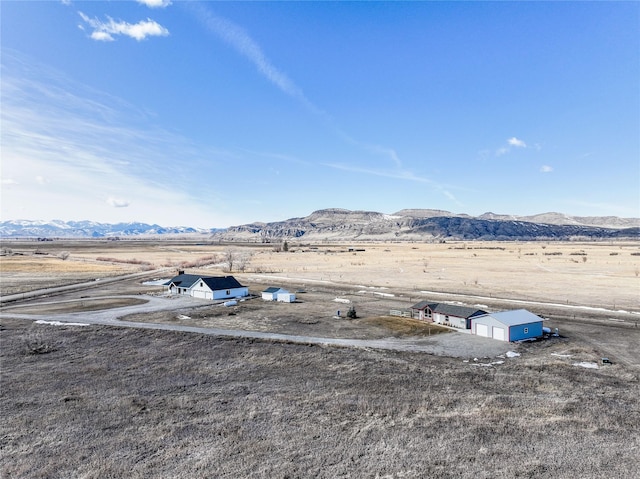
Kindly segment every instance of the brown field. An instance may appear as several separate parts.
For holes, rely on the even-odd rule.
[[[256,293],[266,286],[281,285],[297,292],[300,302],[289,305],[248,301],[231,310],[202,305],[176,310],[126,315],[123,320],[358,338],[423,338],[438,333],[434,325],[387,316],[389,309],[406,307],[422,299],[450,300],[497,309],[514,307],[508,300],[535,301],[521,306],[549,317],[548,326],[561,328],[562,338],[507,346],[522,355],[515,358],[488,356],[475,361],[463,352],[430,354],[314,346],[216,337],[192,333],[97,326],[80,327],[43,325],[3,316],[1,323],[0,476],[26,478],[101,477],[384,477],[565,478],[636,477],[640,450],[640,331],[636,322],[640,310],[639,245],[628,243],[498,243],[319,245],[290,244],[290,252],[275,252],[273,245],[209,245],[184,242],[94,241],[35,243],[4,242],[14,255],[0,257],[1,293],[6,294],[148,270],[151,277],[170,277],[176,268],[213,275],[222,274],[230,253],[235,264],[231,272]],[[53,320],[68,313],[97,314],[100,310],[145,301],[117,296],[154,292],[162,289],[131,280],[3,306],[2,313],[49,314]],[[351,299],[361,317],[353,321],[333,321],[335,310],[349,307],[332,301],[336,297]],[[598,364],[599,369],[580,368],[579,363]],[[599,363],[604,355],[612,358],[612,366]],[[456,333],[440,334],[450,343]],[[594,309],[565,309],[568,304]]]
[[[30,281],[57,281],[68,274],[84,278],[112,276],[139,270],[159,268],[182,269],[203,274],[222,275],[226,255],[231,252],[236,260],[231,272],[242,278],[241,270],[253,280],[279,281],[271,277],[288,278],[301,285],[325,282],[340,285],[386,288],[419,296],[421,291],[430,291],[579,305],[636,311],[640,309],[640,245],[633,242],[495,242],[407,243],[316,245],[289,244],[289,252],[275,252],[281,245],[224,245],[170,241],[86,241],[37,242],[5,242],[1,245],[26,255],[0,257],[1,294],[9,294],[17,288],[15,279],[28,288]],[[64,250],[71,253],[66,262],[56,257]],[[349,251],[350,247],[365,251]]]

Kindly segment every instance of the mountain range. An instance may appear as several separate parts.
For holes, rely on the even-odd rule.
[[[208,234],[215,233],[218,229],[201,229],[189,227],[163,227],[156,224],[151,225],[137,222],[112,224],[89,221],[63,221],[59,220],[47,221],[18,220],[14,221],[0,221],[0,237],[28,237],[51,238],[90,238],[113,237],[125,237],[145,235],[158,235],[204,233]]]
[[[392,240],[403,241],[456,240],[534,240],[607,239],[640,238],[640,218],[600,217],[587,217],[571,216],[558,213],[547,213],[530,216],[521,216],[486,213],[476,217],[464,214],[455,214],[447,211],[427,209],[407,209],[391,214],[368,211],[354,211],[343,209],[331,208],[316,211],[305,217],[267,223],[258,222],[221,229],[207,229],[187,227],[164,227],[142,223],[125,223],[111,224],[86,221],[65,221],[56,220],[48,222],[24,220],[0,222],[0,237],[38,237],[42,238],[65,237],[91,238],[112,237],[126,237],[146,235],[206,234],[214,241],[276,242],[291,239],[314,241],[359,241]]]
[[[487,213],[476,217],[439,210],[421,209],[407,209],[391,214],[368,211],[353,211],[342,209],[322,209],[302,218],[294,218],[278,222],[250,224],[230,227],[214,234],[213,238],[222,241],[248,241],[273,242],[296,238],[305,241],[350,241],[393,240],[402,241],[461,240],[541,240],[546,239],[567,240],[580,238],[587,239],[640,238],[640,218],[600,217],[578,217],[555,213],[548,213],[531,216],[502,215]]]

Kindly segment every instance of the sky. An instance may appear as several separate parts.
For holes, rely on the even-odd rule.
[[[392,213],[407,208],[425,208],[477,215],[487,212],[526,215],[555,211],[572,215],[640,217],[640,2],[196,2],[160,0],[118,1],[1,1],[0,100],[1,220],[89,220],[112,223],[138,221],[166,226],[225,227],[257,221],[269,222],[304,216],[324,207]]]

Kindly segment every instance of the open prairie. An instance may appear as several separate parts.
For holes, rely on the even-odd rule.
[[[278,245],[215,245],[182,241],[3,242],[6,255],[0,258],[2,295],[85,281],[82,289],[3,306],[1,327],[0,466],[1,477],[230,477],[498,477],[565,478],[636,477],[640,450],[640,365],[638,315],[640,246],[629,243],[500,243],[307,245],[289,244],[287,253]],[[487,339],[482,355],[465,345],[465,334],[431,330],[428,324],[387,317],[389,309],[401,309],[423,299],[456,301],[495,310],[521,306],[548,317],[547,326],[560,328],[561,336],[534,343],[510,344]],[[232,310],[196,302],[176,308],[143,313],[117,313],[145,305],[147,294],[158,295],[163,288],[143,283],[143,277],[107,283],[107,278],[147,270],[150,278],[169,278],[178,269],[214,275],[226,274],[231,262],[231,272],[255,294],[268,285],[281,285],[298,292],[299,302],[288,305],[249,300]],[[226,338],[208,334],[102,326],[58,326],[10,317],[13,312],[82,323],[83,315],[109,315],[137,323],[232,328],[318,336],[434,342],[434,354],[363,348],[302,345],[284,341]],[[336,296],[356,303],[360,319],[335,321]],[[600,363],[606,354],[614,364]]]
[[[313,245],[290,243],[287,252],[282,251],[282,245],[224,245],[182,241],[88,241],[32,242],[5,242],[1,245],[15,254],[0,258],[1,277],[0,290],[4,295],[39,286],[72,282],[74,277],[85,279],[113,276],[135,271],[168,268],[167,277],[179,268],[202,274],[217,275],[228,269],[228,259],[232,259],[231,274],[267,283],[287,279],[299,285],[323,283],[409,293],[413,296],[429,296],[424,291],[587,306],[617,310],[640,310],[640,245],[636,242],[492,242],[323,244]],[[66,252],[68,256],[65,261],[60,256]]]

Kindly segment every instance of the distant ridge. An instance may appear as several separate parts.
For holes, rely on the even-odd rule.
[[[315,211],[305,218],[293,218],[283,221],[267,223],[258,222],[231,227],[212,236],[219,241],[239,241],[268,242],[294,238],[313,241],[390,241],[420,241],[453,239],[466,240],[551,240],[640,238],[640,219],[611,217],[574,217],[557,213],[548,213],[532,216],[500,215],[488,212],[476,218],[465,214],[454,214],[448,211],[425,209],[404,209],[392,214],[386,214],[370,211],[354,211],[332,208]]]
[[[165,227],[136,222],[112,224],[87,221],[43,221],[21,220],[0,222],[0,237],[9,238],[29,237],[52,238],[101,238],[176,235],[209,235],[213,241],[234,241],[267,242],[298,238],[313,241],[333,240],[338,241],[423,241],[452,239],[467,240],[536,240],[605,239],[640,238],[640,218],[598,217],[581,217],[552,212],[529,216],[497,214],[489,212],[476,217],[465,214],[455,214],[447,211],[430,209],[405,209],[389,214],[372,211],[355,211],[337,208],[315,210],[309,216],[270,223],[258,222],[221,229],[206,229],[183,226],[177,227]]]

